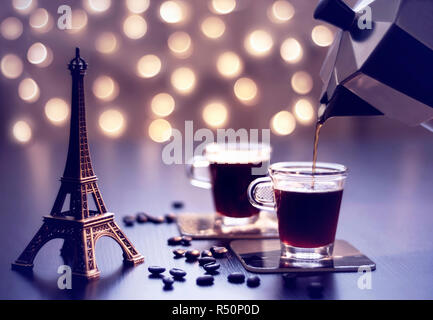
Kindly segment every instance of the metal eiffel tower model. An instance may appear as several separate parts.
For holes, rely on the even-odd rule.
[[[54,238],[63,238],[64,242],[61,252],[66,261],[71,263],[73,275],[90,279],[99,277],[100,273],[95,260],[95,243],[100,237],[107,236],[113,238],[123,249],[124,262],[135,265],[143,262],[144,258],[135,248],[115,222],[113,213],[108,213],[97,184],[97,179],[92,166],[88,143],[85,113],[85,106],[83,82],[87,67],[87,63],[80,57],[79,49],[77,48],[75,58],[70,62],[68,67],[72,76],[72,87],[71,120],[69,146],[67,161],[59,192],[50,215],[44,217],[42,226],[20,256],[12,265],[12,269],[31,269],[36,255],[43,245]],[[88,200],[89,195],[93,198],[97,210],[90,210]],[[69,211],[62,211],[67,195],[70,195]]]

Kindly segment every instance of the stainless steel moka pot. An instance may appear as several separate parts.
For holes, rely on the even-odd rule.
[[[433,132],[433,0],[360,0],[353,10],[341,0],[320,0],[313,17],[327,22],[339,28],[334,41],[328,52],[320,74],[325,86],[320,99],[322,105],[319,111],[319,121],[323,123],[327,119],[335,116],[382,115],[399,120],[409,125],[422,125]],[[371,12],[371,21],[367,20]]]

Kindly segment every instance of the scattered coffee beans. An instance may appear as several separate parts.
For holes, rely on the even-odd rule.
[[[145,223],[149,220],[148,219],[147,215],[144,212],[140,212],[136,214],[136,221],[139,223]]]
[[[257,287],[259,286],[261,281],[259,277],[257,276],[250,276],[247,280],[247,286],[252,288]]]
[[[175,222],[177,217],[176,215],[172,213],[169,213],[165,215],[165,220],[167,223],[171,223]]]
[[[218,263],[208,263],[210,264],[206,264],[203,266],[205,270],[209,273],[214,273],[220,268],[220,264]]]
[[[186,250],[182,249],[175,249],[174,251],[173,249],[173,253],[175,257],[176,258],[180,258],[185,256]]]
[[[190,246],[192,239],[193,241],[192,237],[188,236],[182,236],[181,243],[184,246]]]
[[[172,287],[173,283],[174,283],[174,279],[173,278],[168,276],[164,276],[162,279],[163,283],[164,283],[165,287]]]
[[[203,275],[205,276],[198,277],[196,280],[197,285],[202,286],[208,286],[213,285],[214,281],[214,277],[210,275]]]
[[[148,214],[147,215],[148,221],[153,223],[158,224],[163,223],[165,220],[165,218],[161,216],[152,216]]]
[[[323,285],[319,282],[312,282],[308,285],[307,290],[309,295],[313,298],[318,298],[322,297],[323,291]]]
[[[195,250],[188,250],[185,254],[186,259],[189,261],[193,261],[197,260],[200,256],[200,252],[201,251],[193,249]]]
[[[297,275],[294,273],[287,273],[282,275],[283,280],[286,287],[292,287],[296,285],[296,281]]]
[[[236,272],[228,275],[228,281],[232,283],[236,283],[239,284],[244,282],[245,280],[245,275],[242,273]]]
[[[202,257],[198,259],[200,267],[201,266],[203,266],[207,264],[214,263],[216,262],[216,259],[212,257]]]
[[[135,217],[133,216],[125,216],[124,218],[123,216],[123,221],[126,226],[133,226],[135,221]]]
[[[212,257],[212,252],[209,250],[203,250],[201,254],[201,257]]]
[[[174,236],[176,237],[172,237],[167,240],[168,245],[174,246],[176,245],[180,245],[182,242],[182,237],[178,236]]]
[[[150,266],[149,265],[148,270],[152,275],[159,275],[164,272],[165,272],[166,269],[164,267],[156,266]]]
[[[183,270],[178,268],[174,268],[169,271],[169,272],[174,278],[178,280],[184,278],[186,275],[187,274],[186,271]]]
[[[175,209],[182,209],[184,207],[184,203],[181,201],[173,201],[172,203],[172,207]]]
[[[227,248],[223,247],[215,247],[217,246],[213,247],[210,250],[215,258],[221,258],[225,256],[227,254],[228,250]]]

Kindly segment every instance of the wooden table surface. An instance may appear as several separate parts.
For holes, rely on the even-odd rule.
[[[60,185],[58,181],[63,169],[67,146],[36,142],[26,147],[4,144],[0,156],[1,180],[1,212],[0,299],[301,299],[308,298],[306,287],[313,278],[324,283],[324,299],[433,299],[433,167],[433,135],[417,131],[415,137],[360,138],[322,139],[320,147],[319,160],[345,163],[350,170],[342,205],[337,237],[349,241],[377,263],[377,269],[372,275],[372,290],[360,290],[357,285],[359,275],[355,273],[333,274],[299,279],[295,288],[285,288],[280,275],[261,275],[262,285],[255,289],[228,283],[225,276],[232,271],[246,272],[231,252],[221,263],[222,267],[213,287],[197,287],[194,280],[204,272],[197,264],[173,259],[170,247],[166,243],[167,238],[178,233],[175,224],[123,226],[122,216],[143,210],[156,215],[170,211],[170,205],[173,200],[185,201],[185,212],[212,212],[212,200],[209,192],[190,186],[184,174],[183,165],[167,166],[161,163],[161,147],[150,143],[107,142],[91,144],[93,160],[103,197],[110,211],[116,213],[116,219],[141,253],[145,256],[145,263],[134,268],[123,268],[120,248],[109,238],[100,238],[95,249],[101,278],[86,285],[74,284],[73,290],[59,290],[57,286],[57,267],[63,263],[58,254],[62,240],[52,240],[41,250],[35,261],[33,278],[10,270],[10,263],[15,260],[41,224],[43,215],[48,214]],[[147,270],[148,265],[183,268],[188,272],[185,282],[175,283],[173,291],[164,291],[161,281],[149,278]],[[309,160],[311,153],[311,141],[289,142],[274,146],[273,162],[284,160]],[[217,243],[216,241],[193,241],[191,248],[205,249]]]

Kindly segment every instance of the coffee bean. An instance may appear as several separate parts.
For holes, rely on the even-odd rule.
[[[318,298],[322,297],[323,293],[323,285],[319,282],[312,282],[308,285],[307,289],[309,296],[313,298]]]
[[[210,275],[203,275],[205,276],[198,277],[196,280],[197,285],[202,286],[208,286],[213,285],[214,281],[214,277]]]
[[[164,267],[156,266],[149,266],[148,269],[149,272],[154,275],[159,275],[164,272],[165,272],[166,269]]]
[[[225,256],[227,254],[228,250],[227,248],[223,247],[212,247],[211,250],[212,253],[215,258],[221,258]]]
[[[253,288],[253,287],[257,287],[259,286],[261,281],[259,277],[257,276],[250,276],[247,280],[247,286]]]
[[[200,256],[200,252],[201,251],[193,249],[195,250],[188,250],[185,254],[186,259],[189,261],[193,261],[197,260]]]
[[[244,282],[245,280],[245,275],[242,273],[236,272],[228,275],[228,281],[232,283],[236,283],[239,284]]]
[[[168,276],[164,276],[162,279],[162,281],[166,287],[172,287],[173,283],[174,283],[174,279],[173,278]]]
[[[181,243],[184,246],[190,246],[192,239],[193,241],[192,237],[188,236],[182,236]]]
[[[176,221],[177,217],[176,215],[172,213],[169,213],[165,215],[165,221],[168,223],[172,223]]]
[[[185,256],[186,250],[182,249],[175,249],[174,251],[173,249],[173,253],[175,257],[176,258],[180,258]]]
[[[148,221],[153,223],[156,224],[160,224],[164,222],[165,220],[165,218],[161,216],[152,216],[148,214],[147,215]]]
[[[144,212],[140,212],[136,214],[136,221],[139,223],[145,223],[149,220],[148,219],[147,215]]]
[[[123,221],[126,226],[133,226],[135,221],[135,217],[133,216],[125,216],[124,218],[123,216]]]
[[[181,279],[185,277],[187,273],[183,270],[178,268],[174,268],[169,271],[169,273],[176,279]]]
[[[287,273],[282,275],[283,280],[286,287],[292,287],[296,285],[296,280],[297,276],[296,273]]]
[[[208,263],[210,264],[205,264],[204,267],[205,270],[210,273],[214,273],[220,268],[220,264],[218,263]]]
[[[171,246],[180,245],[182,241],[182,237],[178,236],[173,236],[175,237],[172,237],[167,240],[167,244]]]
[[[201,253],[201,257],[211,257],[213,256],[211,251],[209,250],[203,250]]]
[[[184,207],[184,203],[181,201],[173,201],[172,203],[172,207],[175,209],[182,209]]]
[[[200,267],[201,266],[203,266],[207,264],[214,263],[216,262],[216,259],[212,257],[202,257],[198,259]]]

